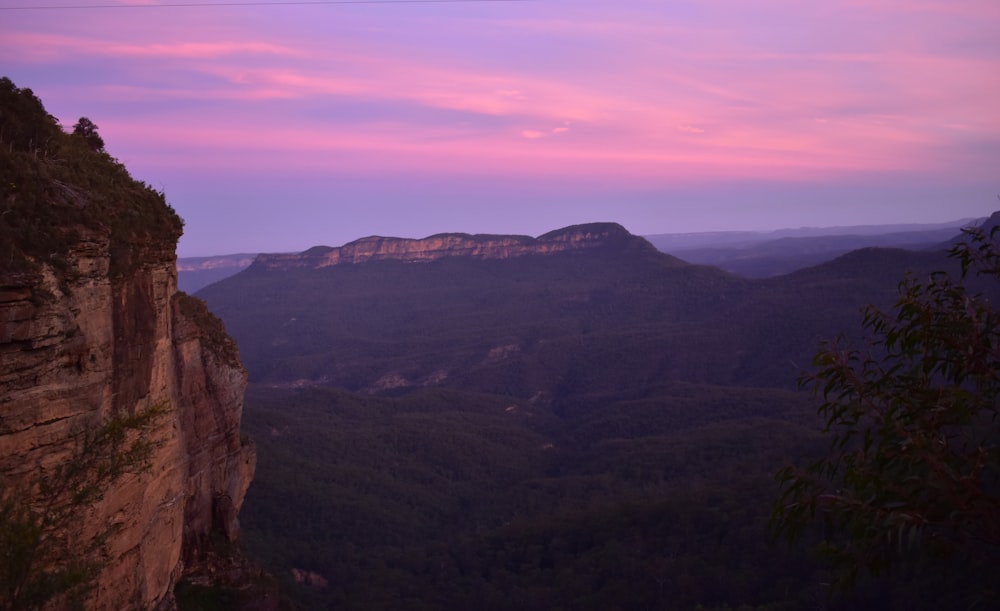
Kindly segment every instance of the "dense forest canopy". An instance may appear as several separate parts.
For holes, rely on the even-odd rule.
[[[962,597],[930,597],[903,575],[861,575],[851,592],[836,592],[831,568],[813,555],[823,532],[807,528],[795,548],[770,543],[767,524],[780,487],[773,474],[786,464],[820,459],[826,451],[818,400],[795,386],[823,338],[861,339],[860,314],[866,303],[891,308],[899,281],[908,271],[924,278],[936,270],[961,271],[943,252],[867,249],[785,276],[756,281],[685,263],[649,249],[607,249],[598,252],[526,257],[503,261],[455,260],[416,264],[388,261],[276,272],[253,266],[200,292],[238,340],[252,378],[244,426],[258,440],[262,461],[243,516],[249,545],[285,578],[287,589],[304,607],[442,609],[476,606],[491,609],[617,608],[802,609],[822,604],[845,609],[965,608]]]

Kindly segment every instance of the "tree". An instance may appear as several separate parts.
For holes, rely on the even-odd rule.
[[[87,144],[93,151],[104,152],[104,141],[98,133],[98,126],[86,117],[81,117],[78,122],[74,125],[73,132],[74,135],[82,137]]]
[[[1000,563],[1000,378],[1000,314],[974,286],[996,293],[1000,282],[1000,245],[994,230],[973,230],[948,253],[961,265],[958,279],[939,271],[923,283],[910,276],[900,283],[900,296],[891,314],[868,306],[862,322],[869,339],[865,350],[842,348],[837,342],[823,346],[815,358],[814,369],[800,381],[823,399],[818,412],[827,421],[824,430],[832,436],[828,454],[805,468],[790,466],[778,472],[783,488],[771,519],[772,532],[793,541],[817,519],[824,524],[822,550],[830,557],[840,586],[851,587],[860,574],[889,575],[919,589],[952,588],[952,595],[970,594],[964,605],[996,599],[996,580]]]

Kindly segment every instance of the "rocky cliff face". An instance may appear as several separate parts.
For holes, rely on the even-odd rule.
[[[573,226],[548,233],[539,237],[455,234],[440,234],[421,239],[408,239],[373,236],[360,239],[340,247],[316,247],[299,254],[266,254],[258,256],[253,265],[260,269],[320,268],[343,264],[355,264],[369,261],[394,260],[409,262],[428,262],[447,257],[465,257],[485,259],[506,259],[514,257],[593,249],[626,243],[642,244],[652,248],[646,241],[630,234],[622,226],[612,223],[595,223]]]
[[[154,446],[150,472],[122,476],[95,506],[82,515],[80,539],[112,523],[116,528],[108,543],[109,558],[86,605],[92,609],[153,608],[170,602],[173,585],[214,528],[232,539],[237,531],[236,516],[254,471],[254,448],[241,440],[239,429],[246,376],[232,344],[198,301],[177,292],[172,247],[148,248],[141,256],[142,263],[128,274],[111,280],[107,239],[93,234],[73,247],[68,258],[76,279],[67,283],[64,275],[46,266],[38,273],[0,276],[0,463],[0,472],[14,479],[30,478],[38,469],[52,469],[74,451],[77,435],[114,415],[134,413],[157,405],[168,408],[149,434]]]
[[[0,264],[0,494],[2,498],[15,489],[31,498],[16,499],[39,512],[51,499],[34,484],[78,456],[87,434],[113,421],[154,410],[160,414],[143,433],[150,452],[147,469],[125,470],[94,501],[78,508],[73,523],[45,533],[46,540],[71,556],[97,537],[103,541],[102,561],[92,587],[85,590],[84,608],[101,610],[172,608],[174,583],[198,555],[214,530],[231,539],[237,533],[237,515],[255,467],[255,449],[239,435],[243,396],[247,378],[234,344],[200,302],[177,291],[175,247],[181,224],[159,194],[130,179],[119,164],[101,151],[82,150],[73,138],[52,131],[50,142],[61,149],[41,155],[16,140],[4,146],[0,233],[4,256]],[[49,129],[39,102],[5,80],[0,83],[0,108],[7,134]],[[30,570],[44,571],[71,558],[57,557],[38,560]],[[68,172],[87,163],[85,181]],[[43,117],[31,124],[29,113]],[[101,188],[102,179],[117,190]],[[61,608],[59,598],[49,606]]]

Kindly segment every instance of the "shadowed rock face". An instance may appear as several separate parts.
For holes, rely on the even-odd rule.
[[[73,453],[79,431],[98,426],[112,416],[135,413],[156,405],[168,408],[148,436],[156,444],[148,472],[121,476],[97,504],[80,514],[79,530],[64,536],[84,540],[110,525],[117,527],[106,545],[110,557],[86,603],[87,609],[171,608],[173,585],[214,529],[233,539],[238,531],[236,517],[255,467],[255,448],[241,440],[239,427],[247,378],[233,343],[201,302],[176,291],[174,243],[150,241],[141,245],[125,273],[111,274],[110,236],[98,231],[83,231],[58,270],[46,263],[30,271],[0,273],[0,475],[12,481],[29,481],[42,469],[51,469]]]
[[[534,238],[528,236],[500,235],[440,234],[421,239],[411,239],[373,236],[360,239],[340,247],[316,247],[299,254],[260,254],[253,265],[265,269],[320,268],[343,264],[356,264],[370,261],[393,260],[408,262],[428,262],[447,257],[467,257],[485,259],[505,259],[529,255],[542,255],[570,251],[591,249],[626,243],[646,243],[643,239],[631,235],[620,225],[612,223],[593,223],[565,228]]]
[[[0,493],[37,512],[56,505],[68,508],[47,525],[30,569],[32,576],[50,575],[81,557],[89,561],[95,540],[102,552],[100,569],[83,603],[84,608],[102,610],[171,608],[175,581],[192,567],[213,530],[231,538],[237,533],[236,517],[255,468],[255,448],[241,441],[239,429],[247,377],[234,344],[200,302],[177,292],[176,245],[184,224],[160,193],[130,176],[122,164],[80,137],[65,133],[32,92],[0,78],[0,317]],[[99,441],[83,449],[101,430],[122,432],[125,438],[117,452]],[[54,472],[74,466],[87,475],[69,488]],[[147,469],[127,468],[143,462],[145,451],[128,456],[135,441],[151,450]],[[129,426],[128,421],[152,422],[149,427]],[[58,599],[49,606],[55,610],[65,606]],[[43,481],[64,485],[44,489]]]

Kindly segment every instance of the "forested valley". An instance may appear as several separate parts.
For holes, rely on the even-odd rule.
[[[241,516],[246,547],[280,579],[288,609],[912,609],[967,608],[945,585],[865,574],[843,592],[815,551],[823,531],[808,529],[794,546],[770,539],[769,521],[781,488],[774,475],[789,463],[808,464],[829,451],[816,396],[796,385],[824,339],[860,340],[863,306],[892,307],[901,278],[959,268],[940,248],[922,252],[865,248],[812,268],[769,279],[748,279],[658,253],[640,238],[629,236],[592,251],[489,260],[459,257],[424,263],[390,261],[273,271],[255,265],[199,292],[238,343],[252,381],[245,400],[244,431],[257,442],[260,464]]]

